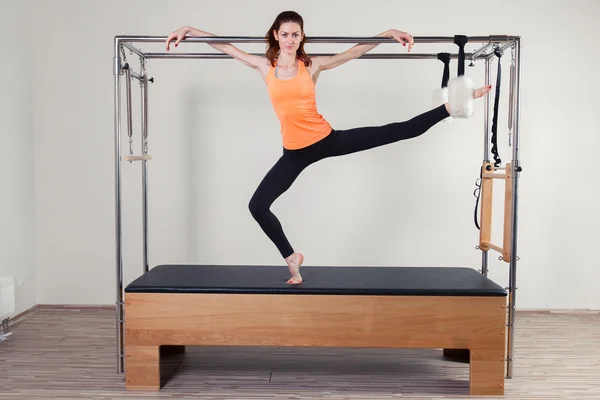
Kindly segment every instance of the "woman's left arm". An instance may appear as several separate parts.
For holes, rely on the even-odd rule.
[[[332,56],[320,56],[312,58],[313,64],[311,67],[315,74],[321,71],[328,70],[339,66],[351,60],[356,59],[379,45],[379,43],[366,43],[362,44],[358,44],[343,52]],[[406,46],[407,44],[409,53],[415,43],[412,36],[406,32],[404,32],[392,29],[376,35],[376,37],[391,37]]]

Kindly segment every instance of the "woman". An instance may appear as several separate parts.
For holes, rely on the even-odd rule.
[[[361,151],[421,135],[434,125],[449,116],[449,104],[443,105],[403,122],[398,122],[376,127],[364,127],[335,131],[317,111],[315,100],[315,86],[321,71],[332,69],[360,56],[377,46],[377,44],[359,44],[342,53],[332,56],[308,57],[304,50],[305,37],[302,17],[294,11],[286,11],[278,15],[266,36],[268,47],[265,56],[250,55],[230,44],[209,44],[213,47],[229,55],[259,72],[267,86],[274,110],[281,123],[283,154],[261,182],[249,203],[250,212],[268,237],[272,240],[285,260],[292,275],[287,284],[298,284],[302,282],[300,267],[303,261],[303,255],[294,251],[287,239],[279,221],[270,210],[271,204],[288,189],[303,170],[310,165],[322,159]],[[176,47],[186,36],[216,36],[209,33],[186,26],[170,34],[166,41],[166,50],[172,41]],[[411,49],[414,43],[412,36],[405,32],[390,30],[377,35],[381,37],[391,37]],[[474,91],[474,98],[482,97],[492,89],[490,84]]]

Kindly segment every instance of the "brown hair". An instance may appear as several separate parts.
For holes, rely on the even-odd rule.
[[[304,25],[303,18],[297,13],[293,11],[284,11],[278,15],[267,33],[265,37],[267,40],[268,46],[266,52],[266,56],[272,66],[274,66],[274,62],[278,57],[280,51],[279,44],[273,32],[274,31],[278,31],[280,27],[283,23],[290,22],[299,23],[303,34],[304,32]],[[304,49],[304,45],[306,41],[306,36],[304,36],[299,46],[297,53],[297,58],[304,62],[305,66],[311,65],[311,60],[305,52]]]

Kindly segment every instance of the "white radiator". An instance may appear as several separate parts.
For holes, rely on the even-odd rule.
[[[15,310],[15,277],[0,277],[0,322],[10,317],[14,314]]]

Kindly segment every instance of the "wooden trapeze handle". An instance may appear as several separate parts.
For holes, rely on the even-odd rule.
[[[510,162],[507,164],[504,173],[498,172],[487,172],[495,170],[492,163],[485,163],[482,165],[481,200],[481,211],[480,244],[479,246],[481,250],[494,250],[502,254],[502,259],[506,262],[510,262],[511,254],[511,241],[512,199],[512,170]],[[494,179],[501,179],[505,180],[504,210],[503,243],[502,247],[491,243],[492,223],[492,215],[493,181]]]

